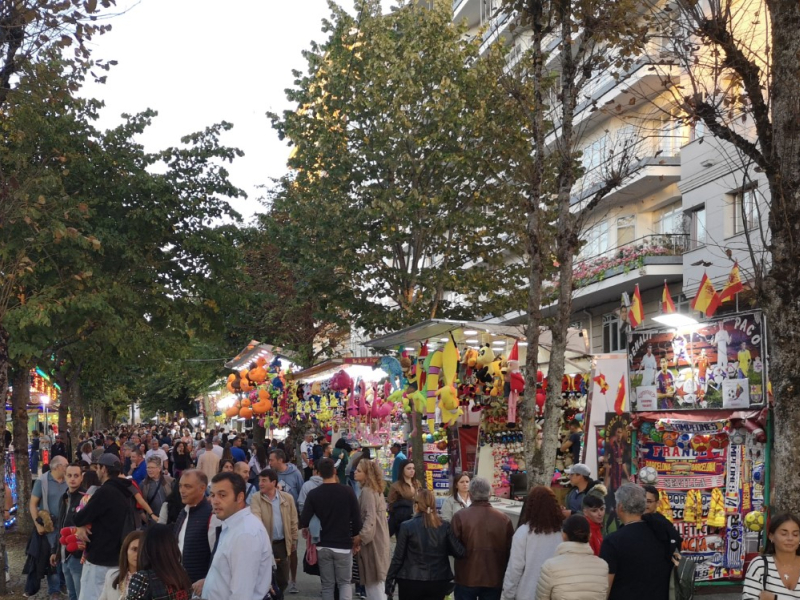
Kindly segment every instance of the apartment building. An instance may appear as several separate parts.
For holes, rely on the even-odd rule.
[[[761,175],[744,169],[736,151],[673,117],[673,99],[661,83],[666,74],[678,81],[683,75],[670,64],[669,43],[656,38],[621,81],[610,74],[597,74],[582,93],[585,97],[576,114],[576,126],[582,129],[584,175],[575,187],[575,205],[592,194],[623,149],[632,157],[625,180],[588,215],[582,236],[586,243],[576,260],[572,326],[585,330],[593,353],[623,352],[626,341],[624,318],[621,313],[621,296],[639,286],[645,309],[645,327],[658,325],[650,319],[657,314],[665,281],[678,310],[687,313],[705,269],[718,290],[723,286],[734,260],[738,260],[745,278],[751,267],[744,231],[763,223],[766,186]],[[525,33],[512,32],[513,17],[499,10],[502,0],[453,0],[453,20],[467,22],[470,34],[482,36],[485,49],[493,43],[511,44],[509,62],[518,61],[526,45]],[[519,323],[526,317],[520,312],[503,316],[503,322]],[[544,307],[544,315],[553,314],[555,306]],[[593,104],[610,110],[590,110]]]

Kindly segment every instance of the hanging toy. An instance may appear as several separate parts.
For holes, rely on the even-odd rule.
[[[517,406],[520,396],[524,393],[525,381],[523,376],[520,371],[518,341],[515,341],[508,359],[509,382],[508,407],[508,423],[515,423],[517,414]]]

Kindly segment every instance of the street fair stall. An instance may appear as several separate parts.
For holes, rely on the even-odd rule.
[[[607,510],[614,515],[614,491],[627,480],[654,486],[660,491],[659,512],[672,521],[683,539],[682,553],[697,563],[696,582],[734,581],[743,579],[746,563],[760,548],[769,500],[769,429],[767,362],[763,339],[764,324],[760,311],[722,316],[713,320],[676,327],[631,331],[627,355],[596,356],[591,378],[586,454],[586,463],[595,468],[608,489]]]
[[[509,496],[514,487],[524,487],[524,450],[518,406],[525,386],[523,371],[527,351],[523,327],[482,322],[430,320],[368,342],[365,346],[398,353],[402,373],[402,391],[397,397],[402,400],[409,423],[409,434],[421,427],[426,443],[424,450],[427,480],[432,484],[431,488],[443,495],[449,491],[449,479],[454,471],[472,470],[491,481],[496,495]],[[586,339],[576,330],[571,330],[566,360],[571,374],[564,379],[565,423],[582,416],[585,396],[581,372],[588,371]],[[538,405],[543,408],[547,365],[549,361],[551,337],[548,331],[542,330],[538,358],[543,371],[539,375]]]

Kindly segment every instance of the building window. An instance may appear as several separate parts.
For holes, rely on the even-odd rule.
[[[683,213],[681,209],[681,202],[676,202],[655,212],[654,217],[654,229],[656,233],[664,235],[681,233],[683,229]]]
[[[752,231],[757,227],[758,219],[758,214],[756,193],[757,193],[756,187],[747,190],[743,190],[735,194],[733,204],[734,211],[733,212],[734,234],[744,233],[746,231]]]
[[[582,238],[586,242],[580,252],[580,258],[585,259],[599,256],[609,250],[608,233],[608,224],[605,220],[596,224],[586,231]]]
[[[607,314],[603,316],[603,353],[617,352],[625,350],[625,336],[621,324],[617,311]]]
[[[630,244],[635,240],[635,216],[631,215],[617,218],[616,227],[617,225],[617,245],[618,247]]]
[[[706,242],[706,214],[705,205],[686,214],[690,232],[689,249],[692,250],[705,246]]]

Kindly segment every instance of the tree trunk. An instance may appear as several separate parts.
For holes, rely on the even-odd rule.
[[[0,326],[0,398],[2,398],[4,403],[8,392],[8,334],[3,327]],[[5,537],[5,526],[0,526],[0,573],[3,573],[5,569],[5,550],[6,546]],[[5,460],[6,447],[5,446],[5,434],[0,437],[0,474],[4,476],[6,471]],[[0,509],[5,509],[5,498],[6,488],[3,480],[0,484]],[[0,576],[0,595],[5,595],[6,591],[6,586],[5,577]],[[6,421],[5,408],[3,414],[3,435],[7,426]]]
[[[765,308],[769,329],[769,376],[773,384],[775,403],[775,427],[773,463],[774,505],[777,510],[798,513],[800,509],[800,487],[793,482],[800,461],[800,355],[797,350],[800,345],[800,201],[800,67],[800,3],[788,0],[772,0],[767,3],[771,14],[772,48],[771,73],[773,82],[770,95],[775,158],[774,172],[769,175],[771,200],[769,222],[772,237],[770,247],[772,266],[760,291],[759,302]]]
[[[425,473],[423,445],[423,417],[424,415],[417,413],[416,416],[418,422],[417,426],[410,437],[411,447],[411,458],[414,464],[415,470],[415,475],[421,485],[425,486]]]
[[[13,416],[13,439],[16,470],[17,493],[18,497],[17,524],[18,530],[25,535],[29,535],[33,528],[33,522],[28,509],[31,491],[31,476],[29,463],[28,440],[28,417],[27,406],[30,400],[30,369],[28,365],[19,365],[14,369],[13,378],[12,406]]]
[[[266,438],[266,427],[259,425],[258,420],[255,420],[253,427],[253,442],[256,444],[263,444]]]
[[[79,453],[78,442],[79,436],[82,430],[83,424],[83,417],[84,413],[82,391],[80,385],[80,381],[76,380],[72,385],[70,407],[71,424],[70,429],[70,443],[72,450],[71,460],[75,459]]]

